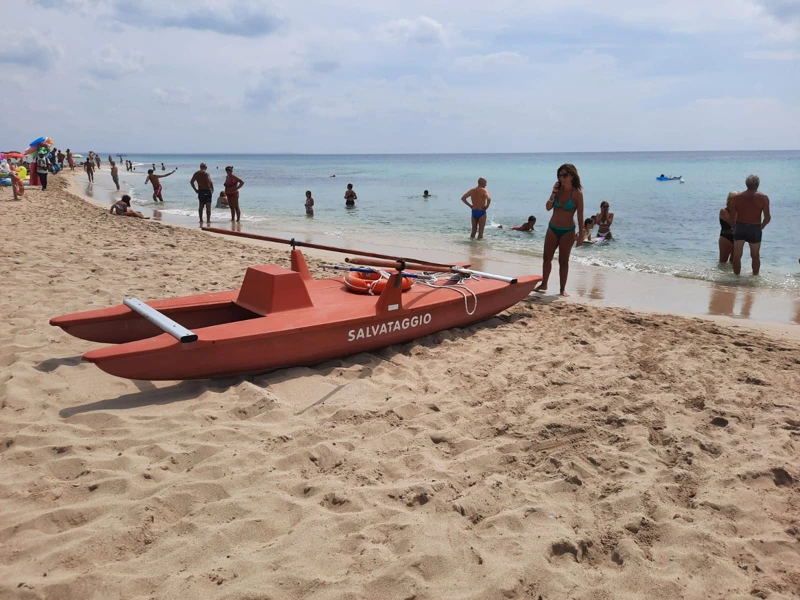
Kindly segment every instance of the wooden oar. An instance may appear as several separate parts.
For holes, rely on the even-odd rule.
[[[478,271],[473,270],[457,266],[435,266],[420,264],[416,264],[411,262],[405,263],[398,261],[392,261],[365,259],[360,259],[346,258],[345,262],[352,264],[379,267],[398,269],[402,269],[419,270],[431,272],[449,272],[467,275],[473,275],[505,282],[511,284],[516,284],[518,279],[505,276]]]
[[[226,235],[236,236],[278,243],[288,244],[294,246],[311,248],[335,252],[386,259],[401,260],[422,265],[427,269],[432,266],[448,267],[450,266],[440,263],[403,257],[393,256],[351,249],[347,249],[300,241],[293,239],[290,240],[268,236],[259,235],[251,233],[239,232],[211,227],[201,227],[205,231]]]

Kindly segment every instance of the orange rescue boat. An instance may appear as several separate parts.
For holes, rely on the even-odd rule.
[[[248,267],[241,289],[143,303],[132,298],[117,306],[55,317],[49,322],[77,338],[114,345],[87,352],[82,358],[114,376],[143,380],[180,380],[262,372],[280,368],[311,364],[408,341],[452,327],[462,327],[486,319],[525,298],[541,278],[537,276],[511,278],[467,277],[475,272],[457,266],[450,269],[461,275],[456,281],[449,276],[413,285],[404,293],[399,271],[392,272],[380,295],[360,295],[348,291],[343,278],[313,279],[300,249],[291,250],[291,270],[272,265]]]

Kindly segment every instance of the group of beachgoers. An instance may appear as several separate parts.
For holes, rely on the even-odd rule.
[[[201,162],[199,168],[193,175],[189,183],[198,197],[198,213],[200,224],[204,221],[203,217],[205,213],[205,222],[210,225],[211,209],[214,191],[214,184],[205,162]],[[239,191],[244,184],[243,180],[234,173],[234,166],[225,166],[226,177],[223,184],[224,189],[220,191],[216,201],[216,208],[229,208],[231,212],[231,221],[239,222],[241,218],[241,210],[239,204]],[[150,184],[153,189],[152,199],[155,203],[164,202],[161,179],[168,177],[176,172],[177,168],[167,173],[155,174],[155,162],[148,170],[145,184]],[[111,213],[120,215],[141,217],[141,213],[131,210],[125,210],[125,206],[130,207],[130,197],[126,195],[112,206]],[[353,188],[353,184],[348,184],[344,195],[345,207],[353,208],[358,197]],[[306,215],[313,216],[315,202],[311,192],[306,190],[304,206]],[[112,167],[112,177],[119,191],[118,177],[113,159],[109,155],[109,162]],[[164,163],[160,164],[165,171]]]
[[[546,210],[553,213],[549,222],[544,242],[542,280],[535,290],[539,292],[546,292],[552,268],[552,261],[557,249],[559,254],[560,295],[567,296],[566,287],[569,270],[569,257],[573,246],[580,246],[585,242],[604,242],[612,239],[611,227],[614,217],[608,201],[601,201],[599,213],[584,220],[584,200],[580,178],[576,167],[571,164],[562,164],[557,170],[557,180],[545,205]],[[741,261],[745,243],[749,245],[753,274],[758,275],[760,268],[760,247],[762,231],[770,221],[769,198],[758,190],[760,179],[755,175],[749,175],[745,182],[746,188],[745,192],[731,192],[728,196],[726,207],[720,211],[721,230],[719,239],[720,263],[732,262],[734,274],[740,275]],[[491,202],[486,179],[480,177],[476,187],[467,191],[461,199],[471,210],[471,239],[483,239],[487,215]],[[532,232],[537,219],[531,215],[526,222],[510,229]],[[597,225],[597,237],[592,237],[592,230]],[[574,220],[577,212],[577,226]]]

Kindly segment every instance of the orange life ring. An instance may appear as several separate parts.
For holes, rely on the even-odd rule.
[[[348,273],[344,280],[345,284],[350,291],[361,294],[380,295],[385,288],[389,280],[377,272],[368,273],[355,271]],[[404,292],[411,288],[413,283],[411,277],[402,277],[401,289]]]
[[[20,178],[15,176],[16,177],[12,177],[12,185],[15,192],[17,196],[24,196],[24,183]]]

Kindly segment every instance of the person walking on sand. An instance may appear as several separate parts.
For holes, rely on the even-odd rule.
[[[728,194],[726,201],[726,206],[720,210],[719,214],[720,230],[718,245],[719,245],[719,263],[728,263],[732,258],[734,246],[733,227],[734,223],[731,216],[732,206],[732,199],[740,193],[737,191],[733,191]]]
[[[344,195],[345,203],[346,207],[351,208],[355,208],[355,200],[357,200],[357,195],[353,188],[353,184],[348,182],[346,191]]]
[[[87,158],[84,164],[84,170],[86,171],[89,183],[93,183],[94,179],[94,164],[91,159]]]
[[[153,190],[153,198],[154,202],[158,202],[159,199],[163,204],[162,187],[160,180],[162,178],[168,177],[178,169],[176,167],[172,172],[162,175],[155,175],[153,169],[148,170],[148,174],[144,184],[151,183]]]
[[[50,167],[50,162],[46,154],[40,154],[35,163],[38,176],[41,183],[41,188],[44,192],[47,188],[47,180]]]
[[[70,149],[67,149],[67,153],[66,156],[70,169],[74,171],[74,158],[72,154]]]
[[[190,181],[190,185],[197,195],[199,203],[198,209],[200,225],[203,221],[203,209],[205,208],[207,224],[210,224],[211,204],[213,197],[214,186],[211,178],[207,171],[207,163],[201,162],[198,171],[195,172]]]
[[[234,166],[225,166],[226,177],[224,184],[231,214],[231,221],[240,222],[241,214],[239,202],[239,191],[244,184],[243,180],[233,174]]]
[[[731,204],[731,220],[734,224],[733,231],[734,243],[733,256],[732,260],[734,273],[739,276],[741,269],[741,260],[745,243],[749,244],[753,275],[758,275],[760,270],[760,246],[762,239],[762,231],[771,220],[768,196],[758,191],[761,179],[756,175],[751,174],[746,179],[745,183],[747,189],[733,198]]]
[[[99,171],[101,168],[101,159],[99,155],[95,154],[95,156],[94,156],[97,168]]]
[[[112,160],[110,161],[111,169],[111,176],[113,181],[116,186],[117,191],[121,190],[120,189],[118,172],[118,168],[115,162]]]
[[[552,260],[557,248],[559,252],[560,295],[566,297],[566,286],[569,268],[569,258],[573,243],[577,246],[583,245],[584,231],[584,219],[583,215],[584,201],[580,179],[576,167],[571,164],[564,164],[556,170],[558,179],[546,204],[546,210],[553,212],[545,237],[542,280],[534,291],[546,292],[552,268]],[[577,211],[579,234],[576,238],[574,216]]]
[[[489,192],[486,188],[487,182],[485,178],[479,177],[477,187],[471,189],[464,194],[461,198],[462,202],[471,208],[471,231],[470,238],[474,239],[477,233],[479,241],[483,236],[486,220],[486,214],[491,202],[491,197]],[[468,197],[471,202],[468,202]]]

